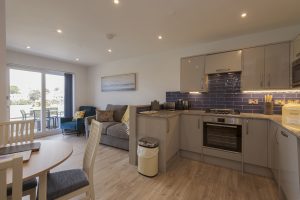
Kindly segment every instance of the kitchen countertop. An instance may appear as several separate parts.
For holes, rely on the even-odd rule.
[[[242,113],[239,115],[224,115],[209,113],[205,113],[205,111],[201,110],[183,110],[169,111],[163,110],[161,111],[156,112],[158,113],[150,114],[143,114],[139,113],[138,116],[155,117],[161,118],[165,118],[167,119],[173,117],[178,116],[182,114],[191,115],[213,116],[223,117],[232,117],[250,119],[263,119],[270,120],[281,126],[288,131],[300,139],[300,130],[282,124],[282,116],[280,115],[267,115],[256,113]]]

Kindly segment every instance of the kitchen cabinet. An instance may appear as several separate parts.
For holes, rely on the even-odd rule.
[[[268,167],[270,168],[277,183],[279,182],[279,158],[278,153],[279,155],[278,142],[278,130],[280,127],[276,124],[274,122],[270,122],[269,125],[269,135],[268,140],[269,138],[269,143],[268,148],[269,146],[268,163],[269,161]]]
[[[299,163],[298,159],[299,159],[297,138],[293,135],[291,134],[287,131],[281,128],[279,128],[277,132],[279,152],[278,157],[279,155],[279,184],[284,193],[288,200],[299,200],[300,198],[299,171]]]
[[[182,115],[181,117],[180,130],[180,149],[192,152],[198,153],[202,153],[202,146],[203,134],[202,121],[202,117],[198,115]]]
[[[246,119],[243,126],[244,128],[242,138],[243,136],[243,152],[244,162],[247,163],[259,166],[267,167],[268,165],[268,121],[266,120]]]
[[[205,73],[205,56],[193,56],[195,57],[182,58],[181,60],[180,81],[180,91],[184,92],[199,91],[207,91],[207,79]]]
[[[243,52],[243,62],[242,67],[241,82],[241,86],[242,90],[264,89],[264,78],[265,74],[264,70],[265,64],[265,48],[263,47],[256,47],[254,48],[244,49]]]
[[[299,59],[300,57],[300,34],[293,42],[293,50],[294,48],[293,56],[294,61],[295,59]]]
[[[234,51],[222,53],[214,54],[205,56],[205,73],[208,74],[223,73],[232,72],[236,72],[241,71],[241,67],[242,61],[241,63],[242,55],[242,51],[238,50],[239,51]]]
[[[168,166],[168,162],[172,160],[172,158],[176,155],[179,150],[179,116],[173,116],[153,117],[145,115],[139,115],[137,118],[137,140],[138,140],[144,137],[151,137],[155,138],[159,140],[159,172],[166,172]]]
[[[286,43],[282,43],[271,45],[269,45],[265,47],[265,88],[268,89],[288,89],[290,86],[290,42],[284,42]]]

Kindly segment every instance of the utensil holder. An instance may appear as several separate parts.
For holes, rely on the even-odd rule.
[[[264,107],[264,114],[267,115],[272,115],[273,113],[273,109],[274,105],[273,107],[273,102],[265,102]]]

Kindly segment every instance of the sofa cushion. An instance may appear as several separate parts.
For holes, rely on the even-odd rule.
[[[118,122],[102,122],[102,130],[101,134],[107,134],[107,129],[112,126],[118,124]]]
[[[129,137],[127,133],[128,132],[128,128],[127,128],[126,124],[122,123],[117,123],[119,124],[116,124],[107,128],[107,130],[106,134],[110,136],[119,138],[124,139],[129,139]]]
[[[127,105],[116,105],[108,104],[106,108],[106,110],[113,110],[114,112],[114,121],[119,122],[121,122],[123,116],[126,111],[127,107]]]
[[[100,122],[112,122],[114,121],[113,114],[114,116],[114,111],[110,110],[105,111],[101,110],[97,110],[96,113],[96,120]]]

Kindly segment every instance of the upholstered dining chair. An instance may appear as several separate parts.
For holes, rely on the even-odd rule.
[[[34,120],[21,120],[23,121],[18,121],[0,122],[0,147],[4,147],[19,144],[32,143],[34,140]],[[31,195],[30,196],[30,200],[35,200],[36,198],[36,194],[37,180],[36,178],[32,178],[23,182],[23,196]],[[7,194],[10,196],[12,193],[12,188],[9,187],[7,190]]]
[[[0,161],[0,199],[3,200],[7,200],[9,196],[11,196],[10,199],[15,200],[21,200],[22,198],[22,172],[23,174],[22,164],[23,160],[22,157],[18,157],[14,158],[10,158],[6,159]],[[7,175],[7,171],[8,169],[12,169],[12,188],[11,186],[12,194],[10,195],[6,192],[8,190],[6,181]]]
[[[94,188],[93,181],[93,172],[95,159],[100,140],[102,125],[99,121],[93,120],[91,126],[90,136],[89,137],[86,146],[83,161],[83,169],[74,169],[56,172],[48,174],[47,179],[47,200],[66,200],[72,198],[81,194],[85,194],[85,199],[95,200]]]

